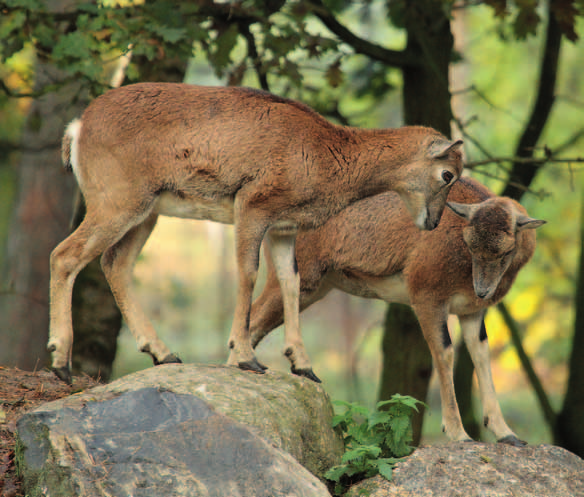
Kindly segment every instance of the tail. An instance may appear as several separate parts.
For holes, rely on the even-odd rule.
[[[66,128],[62,141],[61,156],[63,165],[66,170],[75,172],[75,169],[77,165],[77,147],[78,139],[81,128],[81,119],[74,119]]]

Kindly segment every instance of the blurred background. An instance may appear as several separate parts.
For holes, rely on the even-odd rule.
[[[39,370],[47,365],[49,253],[84,216],[73,178],[61,171],[59,146],[65,124],[109,86],[149,80],[258,87],[305,102],[334,122],[362,127],[393,127],[405,124],[426,124],[463,141],[467,172],[496,192],[519,199],[532,217],[548,220],[538,231],[538,246],[533,260],[523,269],[501,308],[490,308],[486,318],[495,384],[506,420],[519,436],[531,443],[556,443],[584,456],[584,429],[579,421],[584,404],[584,365],[578,361],[584,342],[582,275],[582,210],[584,143],[584,51],[579,40],[584,28],[580,1],[452,1],[432,0],[294,1],[286,0],[222,2],[205,1],[43,2],[10,0],[0,4],[0,213],[0,365]],[[163,341],[187,363],[224,363],[236,291],[233,228],[208,222],[161,218],[135,266],[135,283],[141,301]],[[382,341],[392,333],[387,304],[334,292],[301,315],[302,332],[315,370],[331,398],[359,402],[371,407],[394,391],[425,397],[429,406],[419,424],[422,443],[443,443],[437,382],[423,374],[430,354],[414,329],[401,350],[383,350]],[[96,262],[79,276],[74,295],[75,369],[108,380],[151,366],[151,358],[137,351],[135,341],[121,321]],[[473,387],[472,368],[462,360],[457,366],[457,390],[468,431],[489,441],[489,434],[479,432],[480,406]],[[279,328],[258,346],[258,358],[271,369],[289,371],[289,362],[282,356],[283,334]],[[409,374],[422,384],[407,393],[399,388]],[[458,344],[458,324],[454,318],[449,326]],[[411,350],[420,351],[414,362]]]

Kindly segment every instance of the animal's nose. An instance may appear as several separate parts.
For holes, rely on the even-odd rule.
[[[480,299],[485,299],[490,298],[492,294],[491,289],[491,288],[487,286],[488,287],[479,288],[475,286],[475,292],[476,296]]]

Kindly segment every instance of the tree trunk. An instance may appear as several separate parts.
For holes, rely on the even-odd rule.
[[[384,323],[384,332],[382,340],[382,351],[383,361],[379,393],[379,400],[386,400],[396,393],[404,395],[409,395],[417,399],[426,400],[429,382],[432,372],[432,359],[417,319],[409,306],[398,304],[390,304],[387,310]],[[413,419],[413,442],[417,446],[420,441],[424,410],[423,405]]]
[[[3,287],[0,296],[0,363],[7,366],[14,366],[28,370],[39,369],[47,366],[48,356],[46,349],[48,327],[49,254],[52,250],[66,235],[73,208],[72,199],[74,188],[74,178],[63,171],[60,155],[60,144],[64,125],[87,104],[87,99],[79,98],[80,90],[77,85],[68,85],[56,92],[52,92],[34,101],[30,108],[22,138],[23,149],[18,170],[18,190],[8,233],[6,250],[2,270]],[[39,89],[48,84],[63,79],[63,74],[48,63],[39,60],[35,68],[35,88]]]
[[[108,382],[111,376],[113,364],[117,350],[117,339],[122,323],[122,317],[100,265],[100,259],[96,258],[83,269],[76,279],[73,291],[72,302],[72,314],[74,333],[72,364],[72,372],[77,375],[86,374],[101,381]],[[72,229],[76,229],[82,221],[85,215],[85,206],[80,192],[76,191],[77,198],[75,214],[71,225]]]

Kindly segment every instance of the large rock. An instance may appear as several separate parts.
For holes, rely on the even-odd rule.
[[[321,387],[308,380],[286,374],[270,373],[259,375],[221,366],[166,365],[133,374],[109,384],[44,405],[18,420],[18,433],[22,449],[21,459],[27,490],[30,495],[77,496],[223,496],[330,496],[324,484],[316,477],[338,462],[343,451],[342,439],[331,428],[332,407]]]
[[[345,497],[367,496],[372,497],[507,497],[511,496],[532,497],[569,497],[584,496],[584,460],[561,448],[547,445],[529,446],[518,448],[503,444],[485,444],[469,442],[462,442],[436,446],[418,448],[411,456],[396,464],[391,482],[379,477],[368,479],[352,487]]]

